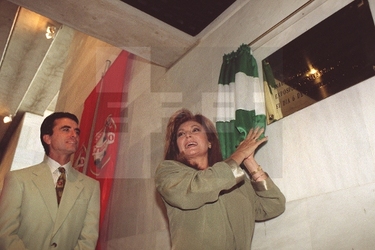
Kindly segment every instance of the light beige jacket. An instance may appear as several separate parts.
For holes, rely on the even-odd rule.
[[[0,199],[0,249],[15,250],[27,249],[32,250],[57,249],[65,250],[76,249],[87,249],[94,250],[97,242],[99,229],[100,195],[99,183],[91,178],[81,173],[70,167],[60,206],[57,205],[55,189],[50,170],[47,164],[43,163],[21,170],[11,171],[6,177]]]
[[[175,161],[163,161],[157,169],[155,178],[156,186],[166,205],[169,221],[172,249],[181,250],[250,250],[256,220],[263,221],[280,215],[285,209],[285,197],[270,178],[259,182],[252,182],[243,174],[237,174],[242,171],[234,161],[230,160],[217,163],[205,170],[197,170]]]

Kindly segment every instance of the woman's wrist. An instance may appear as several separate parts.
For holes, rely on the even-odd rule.
[[[252,180],[255,182],[260,182],[266,180],[268,177],[267,173],[264,172],[263,174],[259,176],[255,179]]]
[[[267,178],[267,174],[263,171],[262,167],[258,164],[257,163],[254,158],[249,158],[244,161],[244,164],[248,171],[253,181],[261,181]]]
[[[267,174],[262,170],[259,171],[251,175],[251,179],[254,181],[261,181],[267,178]]]
[[[241,165],[244,159],[244,155],[243,157],[240,153],[237,152],[234,152],[230,157],[230,159],[234,160],[238,165]]]
[[[257,171],[257,169],[261,166],[255,161],[254,157],[249,157],[251,158],[246,158],[243,162],[243,163],[249,172],[250,173],[255,172],[253,171]]]
[[[253,176],[259,172],[263,172],[263,170],[259,164],[257,168],[258,169],[256,169],[252,171],[250,171],[250,175]]]

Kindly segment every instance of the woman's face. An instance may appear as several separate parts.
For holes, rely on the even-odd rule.
[[[208,160],[208,148],[211,147],[211,143],[208,141],[206,133],[202,125],[197,122],[193,121],[188,121],[180,125],[177,131],[177,145],[180,153],[184,153],[186,159],[190,161],[192,160],[196,160],[199,158],[204,157]]]

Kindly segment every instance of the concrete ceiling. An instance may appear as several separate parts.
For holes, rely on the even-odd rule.
[[[21,119],[24,112],[43,115],[45,110],[53,110],[60,86],[66,55],[75,30],[79,31],[146,59],[155,64],[169,68],[194,47],[205,37],[231,16],[249,0],[237,0],[232,4],[195,36],[186,33],[119,0],[67,0],[63,1],[47,0],[0,0],[0,51],[1,56],[0,67],[0,158],[16,126]],[[49,24],[57,27],[54,39],[45,39],[46,28]],[[5,124],[2,122],[3,116],[13,115],[13,122]]]

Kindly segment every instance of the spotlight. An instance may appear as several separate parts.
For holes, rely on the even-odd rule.
[[[6,116],[3,118],[3,122],[6,123],[8,123],[12,121],[12,115],[7,115],[9,116]]]
[[[46,30],[46,34],[45,34],[47,39],[53,39],[55,37],[56,31],[56,27],[51,25],[50,25],[48,26],[47,26]]]

